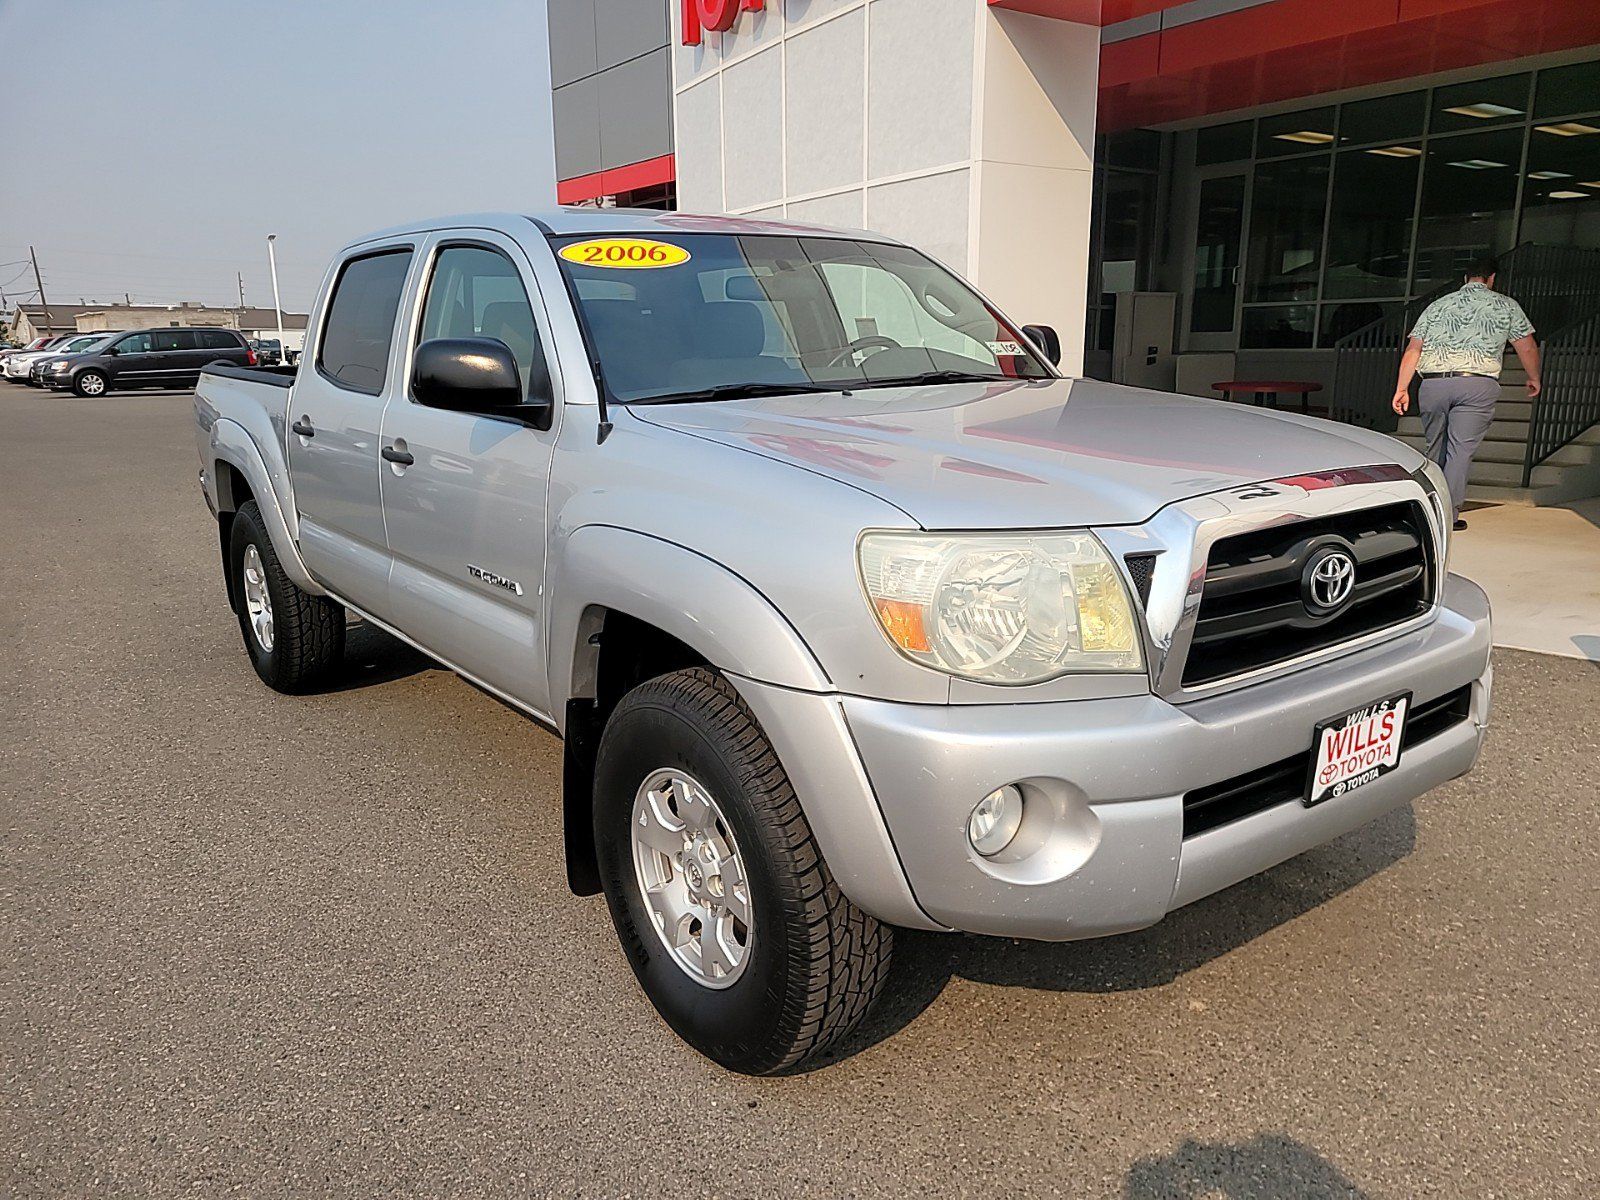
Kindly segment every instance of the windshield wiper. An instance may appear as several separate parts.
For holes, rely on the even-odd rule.
[[[955,370],[943,370],[908,376],[865,380],[854,387],[859,388],[874,388],[965,383],[971,382],[984,383],[1013,381],[1016,377],[996,375],[987,375]]]
[[[833,385],[807,381],[781,384],[771,383],[741,383],[723,384],[701,389],[643,397],[624,402],[639,405],[710,402],[823,392],[839,392],[858,385]]]

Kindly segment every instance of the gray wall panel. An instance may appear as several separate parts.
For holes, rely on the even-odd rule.
[[[658,157],[672,152],[670,55],[664,44],[659,50],[602,72],[593,79],[597,85],[600,120],[599,148],[602,168],[611,168]]]
[[[589,6],[594,14],[597,42],[597,66],[603,70],[667,46],[670,39],[668,23],[667,0],[590,0]]]
[[[556,88],[593,74],[598,68],[595,0],[548,0],[548,14],[552,86]]]
[[[553,94],[556,170],[558,179],[567,179],[596,172],[602,168],[600,151],[601,141],[598,77],[593,76],[556,89]]]

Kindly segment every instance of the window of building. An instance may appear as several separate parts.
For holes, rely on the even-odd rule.
[[[1509,249],[1514,243],[1519,167],[1525,131],[1522,126],[1429,140],[1426,151],[1412,293],[1417,296],[1456,279],[1475,256]]]
[[[1525,121],[1529,106],[1528,102],[1531,74],[1516,75],[1437,88],[1433,94],[1431,132],[1437,133]]]
[[[436,338],[490,338],[499,340],[511,350],[528,395],[548,393],[548,375],[532,308],[516,267],[504,253],[484,246],[460,245],[444,247],[437,255],[428,288],[418,335],[419,342]]]
[[[1520,240],[1548,244],[1600,248],[1600,116],[1581,121],[1564,121],[1557,125],[1536,124],[1530,133],[1523,189]],[[1600,104],[1600,93],[1589,100]]]
[[[1417,143],[1397,143],[1339,152],[1336,161],[1329,211],[1328,259],[1323,282],[1323,298],[1400,297],[1407,295],[1416,198],[1423,150]]]
[[[1540,120],[1591,113],[1600,111],[1600,60],[1540,71],[1537,81],[1534,116]]]
[[[1257,306],[1245,309],[1240,346],[1250,348],[1309,348],[1314,345],[1316,330],[1316,305]]]
[[[1369,143],[1401,141],[1422,136],[1427,112],[1427,94],[1424,90],[1392,96],[1386,96],[1346,104],[1341,107],[1339,119],[1339,140],[1342,145],[1364,145]]]
[[[1196,137],[1196,164],[1202,166],[1249,159],[1252,154],[1255,121],[1247,120],[1200,129]]]
[[[1257,158],[1267,158],[1330,149],[1336,139],[1336,110],[1333,106],[1262,118],[1258,123],[1256,146]]]
[[[1306,158],[1258,163],[1254,173],[1252,211],[1250,221],[1246,298],[1247,302],[1317,300],[1324,224],[1327,215],[1332,156],[1324,154]]]
[[[383,390],[400,298],[413,253],[407,249],[382,252],[346,262],[336,283],[324,325],[317,363],[320,372],[345,389],[376,395]]]

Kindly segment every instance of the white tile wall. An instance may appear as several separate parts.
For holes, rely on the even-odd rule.
[[[965,273],[968,263],[970,170],[964,167],[949,172],[868,186],[866,194],[866,227],[898,238],[938,259],[959,273]]]
[[[864,179],[865,103],[864,84],[866,9],[859,8],[790,36],[785,47],[787,194],[792,196],[823,192],[858,183]]]
[[[774,47],[738,61],[722,71],[724,170],[724,200],[729,211],[740,211],[785,199],[783,179],[783,155],[784,133],[781,47]]]
[[[849,191],[800,201],[791,201],[787,207],[787,219],[829,226],[849,228],[860,228],[865,227],[864,190],[854,189]]]
[[[723,174],[721,126],[721,87],[718,79],[714,76],[676,94],[676,164],[678,205],[683,211],[709,213],[723,212]]]
[[[895,175],[968,159],[972,153],[973,86],[975,21],[979,6],[971,0],[875,0],[870,10],[868,170],[872,177]]]

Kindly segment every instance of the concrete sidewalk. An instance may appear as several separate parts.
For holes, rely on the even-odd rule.
[[[1584,500],[1565,507],[1497,506],[1466,511],[1469,529],[1454,536],[1448,568],[1477,582],[1487,592],[1493,606],[1495,645],[1600,661],[1600,500]]]

